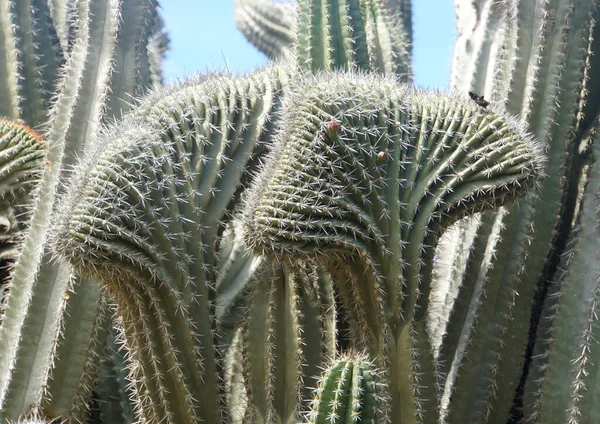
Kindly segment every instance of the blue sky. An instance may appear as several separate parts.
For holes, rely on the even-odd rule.
[[[233,8],[233,0],[163,0],[161,4],[165,21],[171,40],[170,50],[164,65],[165,76],[167,80],[184,77],[195,72],[205,72],[211,70],[228,68],[233,71],[248,71],[267,64],[267,58],[249,44],[235,27]],[[444,88],[448,87],[453,46],[455,37],[454,5],[452,0],[413,0],[413,27],[414,31],[413,64],[416,85],[423,87],[431,87]]]

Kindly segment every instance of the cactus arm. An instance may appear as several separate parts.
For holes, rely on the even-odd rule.
[[[299,390],[298,400],[304,409],[313,389],[317,386],[318,378],[327,362],[336,356],[336,348],[335,344],[336,334],[336,313],[332,305],[332,295],[333,291],[332,280],[319,263],[307,263],[301,270],[296,272],[297,283],[300,295],[298,300],[299,306],[298,324],[302,331],[300,345],[298,352],[301,363],[301,373],[300,377],[301,385],[297,390]],[[303,266],[294,263],[294,269]]]
[[[96,414],[99,423],[118,423],[129,424],[135,422],[135,406],[133,403],[134,397],[132,391],[132,382],[128,378],[129,363],[127,359],[128,353],[123,344],[123,340],[122,329],[119,322],[109,328],[109,333],[106,342],[106,353],[102,361],[99,375],[96,387]]]
[[[475,230],[481,225],[479,216],[475,216],[461,220],[444,232],[437,246],[435,256],[435,266],[432,273],[432,287],[426,319],[434,350],[438,355],[442,342],[443,337],[447,339],[446,328],[453,305],[461,289],[462,277],[466,271],[468,258],[471,253]]]
[[[367,31],[371,67],[375,72],[398,75],[403,82],[411,82],[412,78],[411,61],[411,36],[410,27],[411,14],[405,15],[400,11],[394,9],[379,0],[370,0],[367,5],[366,15]],[[409,0],[403,3],[410,5]]]
[[[297,14],[296,4],[275,2],[267,0],[235,0],[235,19],[237,27],[244,35],[250,43],[272,60],[289,56],[292,45],[296,37],[294,29]]]
[[[377,417],[377,407],[383,395],[379,386],[377,373],[373,364],[365,357],[355,354],[347,354],[336,360],[325,370],[318,383],[318,387],[315,387],[311,408],[307,415],[308,422],[312,424],[330,424],[373,423]]]
[[[295,48],[296,59],[300,67],[314,72],[321,70],[370,70],[377,73],[398,74],[403,81],[410,81],[410,59],[408,43],[408,37],[405,33],[398,17],[380,0],[361,1],[355,0],[346,0],[341,2],[326,0],[303,0],[299,2],[298,27],[298,37]]]
[[[71,34],[72,27],[71,23],[72,11],[73,13],[74,0],[49,0],[48,5],[49,11],[61,48],[63,52],[69,52],[70,48],[70,43],[69,38]]]
[[[485,280],[494,252],[495,244],[490,242],[490,236],[497,242],[503,215],[502,213],[496,214],[483,214],[476,236],[471,245],[471,252],[460,289],[457,294],[452,306],[445,329],[445,333],[442,345],[440,346],[438,360],[439,364],[439,371],[443,380],[448,384],[453,381],[459,366],[464,357],[468,344],[473,321],[477,319],[480,301],[485,285]],[[446,397],[442,397],[441,406],[443,414],[445,414],[448,400]]]
[[[59,417],[63,420],[82,421],[86,419],[94,381],[99,372],[100,365],[104,352],[110,326],[112,322],[109,315],[106,297],[101,294],[97,282],[91,279],[77,277],[72,289],[68,294],[68,300],[61,325],[61,336],[58,341],[53,355],[55,359],[47,386],[42,407],[46,416],[53,419]]]
[[[299,406],[298,397],[299,373],[298,366],[302,363],[299,357],[301,334],[298,317],[300,311],[297,304],[300,299],[293,274],[284,267],[275,266],[269,278],[265,279],[265,285],[256,286],[264,294],[259,298],[254,298],[248,316],[248,329],[244,340],[247,350],[244,360],[248,367],[248,394],[251,407],[250,413],[256,422],[296,422]]]
[[[17,257],[19,252],[18,248],[19,232],[18,223],[13,210],[11,207],[6,207],[0,214],[0,268],[6,270],[11,262]],[[5,275],[0,277],[0,324],[4,313],[4,306],[9,284],[6,273],[4,270]]]
[[[298,37],[296,52],[297,61],[302,66],[314,71],[351,68],[368,69],[369,61],[367,49],[365,21],[361,13],[362,8],[358,0],[352,0],[337,2],[325,0],[301,0],[299,4]]]
[[[506,29],[506,11],[507,5],[489,0],[472,1],[468,0],[455,0],[458,33],[454,51],[451,75],[451,87],[466,92],[470,90],[480,94],[484,94],[486,98],[490,98],[492,84],[490,79],[497,74],[496,67],[500,65],[499,58],[503,54],[510,54],[510,50],[503,53],[501,49]]]
[[[112,60],[114,55],[121,6],[119,0],[103,0],[90,3],[90,17],[89,36],[95,45],[86,54],[86,60],[81,87],[79,91],[70,126],[66,136],[65,155],[61,166],[66,170],[70,170],[81,155],[88,140],[95,135],[99,128],[105,112],[108,93],[111,89],[116,90],[118,88],[109,86],[111,74]],[[63,171],[61,178],[66,179],[69,171]]]
[[[258,422],[296,422],[305,407],[311,388],[316,387],[317,378],[328,359],[336,354],[326,342],[335,337],[335,333],[324,335],[322,332],[334,330],[335,314],[332,309],[320,316],[324,303],[317,294],[332,284],[328,278],[322,279],[315,264],[298,262],[281,263],[268,264],[254,289],[247,319],[244,324],[243,353],[249,406],[246,418]]]
[[[10,382],[2,394],[2,418],[18,417],[23,414],[30,413],[38,408],[44,393],[45,385],[51,365],[51,350],[54,346],[60,330],[56,324],[55,314],[61,315],[66,305],[64,294],[64,287],[60,284],[44,284],[44,290],[38,288],[31,297],[29,307],[36,311],[35,317],[30,314],[25,318],[21,331],[23,338],[20,342],[18,355],[15,359],[15,365],[10,371]],[[61,275],[60,272],[65,270],[50,269],[46,266],[40,269],[52,283],[63,280],[68,280],[68,275]],[[12,286],[5,318],[5,325],[12,323],[9,309],[14,286]],[[58,271],[58,275],[52,275],[54,271]],[[38,336],[34,337],[37,331],[41,332]],[[52,304],[52,308],[47,307]]]
[[[60,60],[60,52],[54,48],[57,43],[56,36],[52,27],[48,25],[50,17],[46,2],[42,0],[26,0],[22,1],[3,1],[0,11],[2,17],[0,21],[0,52],[2,59],[0,67],[0,76],[2,80],[0,114],[12,119],[24,119],[29,126],[36,127],[44,123],[47,117],[46,110],[49,103],[49,96],[54,92],[56,71]]]
[[[14,38],[12,15],[13,3],[5,1],[0,4],[0,53],[2,60],[0,60],[0,78],[6,83],[0,84],[0,115],[8,117],[10,119],[20,119],[19,98],[19,89],[18,85],[19,77],[19,63],[17,58],[15,46],[16,42]]]
[[[169,46],[170,40],[166,32],[163,19],[157,14],[154,20],[151,35],[148,42],[148,57],[150,69],[150,75],[149,86],[152,87],[163,84],[162,62],[165,56]]]
[[[50,96],[54,91],[55,85],[55,77],[58,66],[58,58],[55,46],[58,42],[54,29],[49,23],[51,19],[46,1],[40,0],[14,1],[14,27],[15,46],[19,51],[19,77],[25,82],[20,85],[19,96],[20,117],[33,127],[46,122]]]
[[[219,348],[224,351],[228,349],[229,344],[236,333],[245,313],[250,299],[252,280],[264,264],[263,258],[248,251],[243,243],[242,231],[239,224],[229,223],[223,234],[220,244],[217,276],[215,286],[215,320],[217,321],[219,338]]]
[[[450,408],[456,420],[463,422],[504,422],[508,419],[521,374],[514,358],[519,358],[527,368],[528,360],[524,361],[528,336],[532,335],[529,323],[537,325],[537,306],[532,307],[532,299],[539,302],[545,294],[545,282],[555,272],[557,255],[569,231],[574,204],[569,201],[573,181],[577,181],[581,166],[574,160],[574,152],[582,133],[572,131],[581,117],[581,104],[585,102],[585,75],[593,73],[589,52],[594,50],[590,41],[597,12],[592,2],[559,2],[534,5],[529,2],[520,2],[507,10],[515,15],[507,19],[506,38],[507,54],[500,67],[505,73],[492,91],[507,99],[508,110],[526,119],[530,130],[547,147],[549,158],[547,173],[538,197],[522,201],[504,219],[499,243],[494,242],[495,258],[485,277],[487,281],[480,311],[497,311],[480,313],[470,333],[477,335],[478,340],[469,344],[463,358],[481,358],[481,362],[465,361],[461,363]],[[476,362],[481,365],[480,369],[469,370]],[[595,111],[588,109],[585,113],[592,117]],[[460,373],[465,373],[465,380],[461,379]],[[497,290],[498,295],[490,297]]]

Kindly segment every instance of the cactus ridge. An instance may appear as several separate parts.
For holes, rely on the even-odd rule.
[[[35,188],[41,177],[46,164],[47,145],[44,139],[36,132],[22,123],[4,119],[0,119],[0,260],[14,260],[18,254],[19,242],[22,238],[22,232],[25,228],[31,212],[31,204],[35,196]],[[2,271],[0,279],[6,278],[7,270]],[[4,295],[0,295],[0,305],[4,304]],[[1,282],[0,285],[8,287],[8,283]]]
[[[382,264],[391,246],[387,245],[395,226],[402,230],[402,242],[416,241],[419,246],[423,241],[423,228],[432,234],[464,214],[496,206],[535,184],[543,162],[540,150],[517,122],[452,97],[427,96],[389,79],[357,75],[326,74],[316,78],[307,77],[291,100],[287,100],[282,119],[284,127],[254,189],[246,202],[247,242],[263,253],[302,253],[325,249],[354,252],[374,264]]]
[[[394,11],[381,0],[346,0],[342,1],[320,0],[303,0],[299,2],[298,27],[298,36],[295,47],[295,55],[300,67],[311,71],[328,70],[370,70],[378,73],[399,75],[406,83],[411,80],[409,38],[405,31],[404,22],[398,13]]]
[[[331,279],[321,271],[319,265],[310,261],[285,261],[267,263],[254,287],[246,318],[243,324],[242,354],[249,408],[246,417],[249,423],[261,416],[269,422],[297,422],[301,413],[306,410],[311,388],[315,387],[323,367],[335,354],[335,313],[329,296],[324,294],[333,291]]]
[[[22,119],[29,125],[36,128],[46,122],[50,101],[56,87],[57,79],[57,71],[62,61],[62,52],[53,26],[48,24],[51,20],[47,2],[43,0],[6,0],[0,6],[0,13],[2,21],[0,27],[0,51],[4,59],[0,65],[0,77],[5,82],[0,89],[0,114],[11,119]]]
[[[0,119],[0,197],[5,201],[12,194],[28,190],[35,183],[39,181],[45,161],[47,145],[41,136],[25,125],[16,122]]]

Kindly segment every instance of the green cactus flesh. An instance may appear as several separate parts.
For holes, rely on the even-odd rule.
[[[295,52],[299,67],[312,71],[325,70],[361,69],[388,74],[397,74],[407,83],[411,77],[408,37],[403,24],[395,14],[381,0],[345,0],[341,1],[323,0],[301,0],[299,4],[297,43]]]
[[[306,409],[311,388],[315,387],[322,369],[335,354],[335,312],[331,305],[332,284],[330,278],[319,271],[319,267],[314,263],[299,261],[286,261],[282,263],[267,264],[254,288],[242,334],[242,353],[249,407],[246,414],[247,422],[256,422],[265,419],[267,423],[298,422],[300,412]]]
[[[10,263],[17,257],[22,232],[25,228],[31,207],[32,198],[31,192],[39,181],[45,165],[47,145],[40,135],[25,125],[17,122],[0,119],[0,283],[0,323],[1,323],[6,299],[9,289],[9,282],[7,278]]]
[[[12,194],[30,189],[33,184],[38,182],[45,162],[46,150],[46,144],[40,135],[23,124],[3,119],[0,119],[0,195],[4,202]]]
[[[309,423],[314,424],[372,424],[375,420],[377,406],[381,396],[378,389],[378,379],[373,364],[358,355],[348,355],[335,361],[324,373],[315,391],[311,411],[307,414]]]
[[[270,155],[247,199],[244,219],[247,242],[260,253],[282,255],[318,255],[325,258],[339,281],[350,281],[350,285],[339,284],[360,347],[390,366],[390,371],[416,381],[400,383],[406,387],[413,384],[430,390],[414,390],[423,400],[415,399],[401,405],[391,393],[392,421],[399,418],[413,420],[415,414],[423,414],[423,401],[430,401],[428,411],[434,410],[435,382],[418,381],[415,365],[410,365],[410,344],[423,345],[423,356],[429,355],[421,319],[426,311],[434,247],[442,229],[462,216],[507,204],[536,185],[543,162],[543,154],[516,120],[495,109],[486,109],[455,97],[418,92],[391,79],[347,73],[307,77],[286,100],[281,119],[282,129]],[[434,378],[422,372],[423,378]]]
[[[237,27],[256,48],[273,60],[290,55],[290,48],[296,36],[294,28],[296,13],[296,4],[290,3],[275,2],[270,0],[235,0],[235,19]]]
[[[4,261],[17,258],[18,250],[18,242],[25,227],[31,211],[31,204],[34,197],[31,192],[39,182],[46,163],[46,156],[47,146],[45,140],[37,133],[22,123],[0,119],[0,260]],[[6,270],[2,270],[0,275],[0,279],[6,278]]]

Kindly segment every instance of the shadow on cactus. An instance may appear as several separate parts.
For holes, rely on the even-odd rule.
[[[345,73],[306,77],[285,100],[281,128],[274,146],[256,182],[248,194],[243,220],[248,244],[263,255],[318,255],[326,261],[342,296],[352,327],[355,346],[366,351],[389,376],[390,401],[383,413],[393,422],[412,423],[420,415],[424,422],[437,422],[435,369],[422,318],[426,312],[434,250],[441,231],[462,216],[509,204],[536,186],[544,162],[541,150],[516,120],[493,108],[487,109],[457,97],[420,92],[388,78]]]

